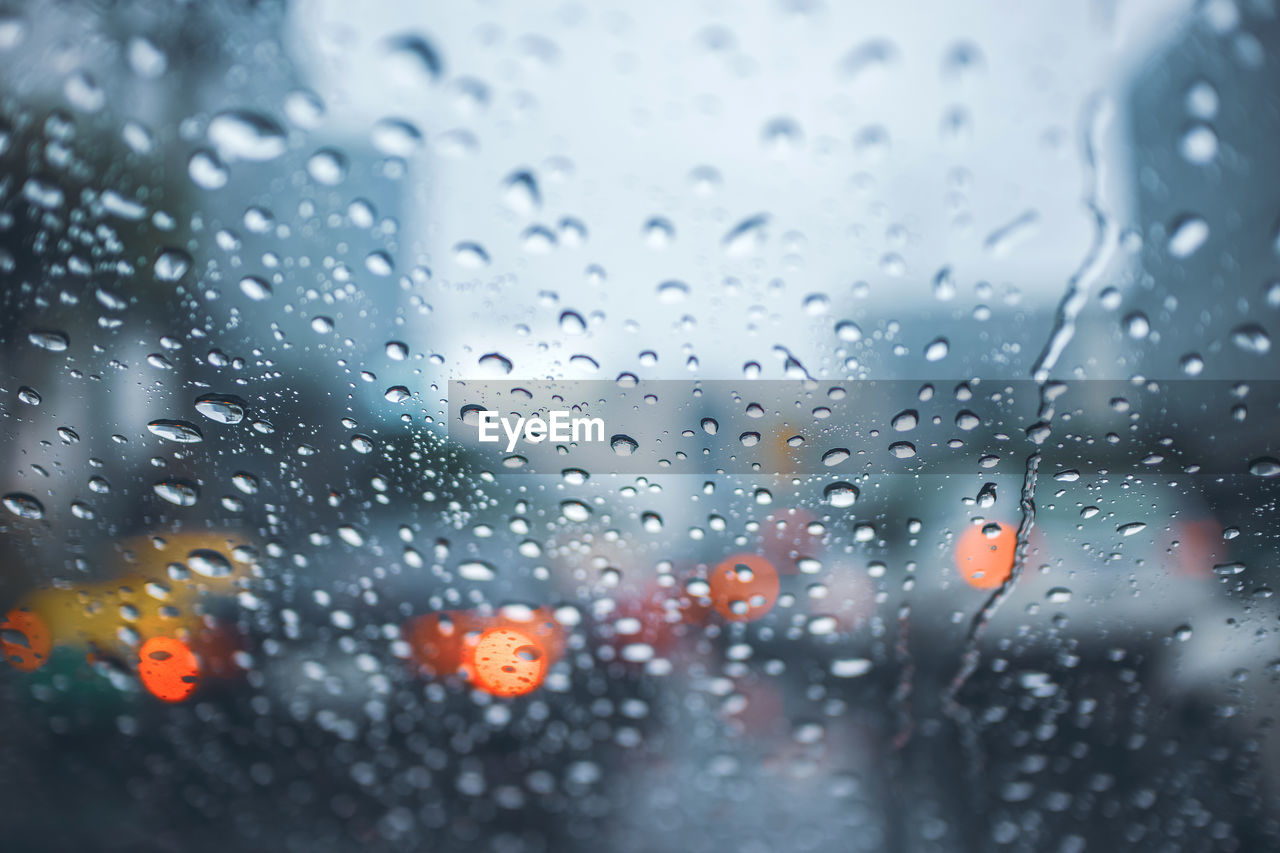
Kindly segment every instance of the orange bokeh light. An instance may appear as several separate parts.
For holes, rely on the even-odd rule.
[[[460,676],[476,688],[498,696],[522,695],[540,687],[549,668],[563,653],[565,641],[564,630],[547,608],[538,608],[529,616],[518,617],[501,613],[486,614],[475,610],[439,611],[414,617],[402,629],[409,646],[411,666],[421,675],[436,678]]]
[[[778,571],[769,561],[760,556],[748,554],[738,554],[725,559],[710,572],[708,579],[712,604],[718,613],[725,618],[734,621],[751,621],[762,617],[770,611],[777,599],[780,587]]]
[[[181,641],[168,637],[153,637],[145,642],[140,651],[139,675],[145,688],[159,699],[168,702],[180,702],[188,698],[198,685],[201,672],[200,662],[193,652]]]
[[[960,536],[955,549],[955,560],[957,569],[967,584],[979,589],[993,589],[1004,583],[1010,575],[1014,564],[1016,545],[1016,530],[1012,525],[996,522],[1000,532],[993,536],[986,534],[987,524],[971,526]]]
[[[53,646],[52,636],[44,620],[37,614],[28,610],[16,609],[9,612],[0,626],[0,647],[6,660],[16,669],[25,672],[31,672],[40,668],[47,662]]]
[[[544,681],[547,669],[547,652],[543,644],[530,633],[508,626],[487,629],[476,639],[473,647],[468,643],[465,665],[476,687],[497,696],[520,696],[536,690]]]

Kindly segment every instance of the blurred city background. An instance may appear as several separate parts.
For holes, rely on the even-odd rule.
[[[11,851],[1056,851],[1280,850],[1278,575],[1280,228],[1280,11],[1271,0],[850,4],[821,0],[618,3],[35,0],[0,6],[0,650],[0,845]],[[593,451],[548,446],[534,459],[465,442],[465,404],[599,406],[636,425]]]

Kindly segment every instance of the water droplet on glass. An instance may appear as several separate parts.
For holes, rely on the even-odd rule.
[[[269,298],[272,294],[272,286],[264,280],[254,276],[246,276],[241,279],[239,283],[239,287],[243,294],[252,300],[257,301],[263,301]]]
[[[1184,133],[1179,143],[1179,149],[1182,155],[1187,161],[1198,165],[1202,165],[1212,162],[1217,154],[1218,144],[1217,136],[1213,129],[1210,125],[1198,122],[1190,126]]]
[[[454,261],[460,266],[469,269],[479,269],[488,265],[490,261],[489,256],[484,248],[475,242],[460,242],[453,247]]]
[[[851,454],[849,450],[845,448],[835,448],[825,452],[821,458],[822,464],[827,467],[833,467],[845,461],[850,458]]]
[[[177,506],[188,507],[196,504],[199,497],[199,489],[195,484],[185,480],[166,480],[158,482],[153,485],[154,492],[162,499]]]
[[[192,262],[191,256],[181,249],[163,249],[156,259],[153,269],[156,279],[165,282],[177,282],[190,269]]]
[[[428,41],[418,34],[403,34],[387,39],[385,61],[392,81],[399,85],[407,87],[416,87],[424,84],[429,85],[436,83],[443,76],[443,64],[439,51]]]
[[[846,508],[854,505],[859,497],[859,491],[857,487],[847,482],[839,482],[828,485],[824,490],[824,498],[834,508]]]
[[[891,424],[892,428],[896,431],[903,432],[915,429],[918,424],[919,416],[917,410],[904,410],[893,417]]]
[[[913,444],[906,442],[895,442],[889,446],[889,452],[896,458],[902,459],[914,457],[916,454],[916,449]]]
[[[164,439],[179,443],[197,443],[203,441],[203,436],[198,427],[186,421],[178,420],[159,419],[151,422],[147,426],[150,432]]]
[[[862,329],[855,323],[848,320],[838,322],[835,328],[836,333],[840,340],[850,343],[860,341],[863,336]]]
[[[1208,239],[1210,231],[1208,223],[1202,217],[1189,215],[1176,220],[1173,224],[1168,242],[1168,251],[1173,257],[1181,259],[1189,257],[1199,249]]]
[[[629,456],[636,452],[638,448],[638,444],[634,439],[629,436],[621,434],[611,436],[610,445],[614,453],[620,456]]]
[[[232,572],[232,567],[228,559],[218,551],[210,549],[196,549],[189,552],[186,562],[191,571],[200,576],[208,578],[228,577]]]
[[[482,356],[478,362],[479,366],[490,372],[504,375],[512,373],[513,365],[511,360],[499,353],[494,352]]]
[[[40,348],[54,352],[63,352],[69,347],[69,338],[64,332],[38,330],[28,333],[28,339],[31,344]]]
[[[199,187],[209,190],[216,190],[225,186],[229,178],[229,174],[225,165],[214,152],[202,149],[194,152],[188,161],[188,174],[192,181]]]
[[[748,255],[759,250],[765,239],[765,229],[769,221],[769,215],[762,213],[744,219],[732,228],[722,239],[722,246],[727,255],[737,257]]]
[[[215,394],[205,394],[195,400],[195,407],[198,412],[213,421],[224,424],[233,425],[242,421],[246,413],[247,403],[242,399],[233,395]]]
[[[535,177],[530,171],[520,170],[509,175],[503,183],[502,194],[503,202],[507,208],[522,216],[528,216],[536,212],[541,206],[541,194]]]
[[[326,148],[316,151],[308,160],[306,166],[307,172],[313,180],[320,184],[328,186],[334,186],[340,183],[345,179],[347,172],[347,162],[345,157],[339,152],[333,149]]]
[[[1268,334],[1264,328],[1257,324],[1244,324],[1233,329],[1231,333],[1231,340],[1236,347],[1245,352],[1260,355],[1269,352],[1271,344]]]
[[[1280,476],[1280,461],[1272,457],[1259,457],[1250,462],[1249,467],[1249,472],[1256,476],[1268,478]]]
[[[664,282],[658,285],[657,290],[658,299],[661,303],[668,304],[674,304],[682,302],[688,298],[690,291],[689,287],[685,282],[673,280]]]
[[[376,122],[371,129],[370,138],[374,148],[381,153],[391,157],[408,158],[422,146],[423,136],[420,130],[407,120],[396,118],[383,118]]]
[[[468,561],[459,565],[458,570],[459,576],[467,580],[480,582],[493,580],[496,576],[496,570],[490,565],[480,561]]]
[[[567,335],[571,335],[575,336],[584,334],[586,331],[586,323],[582,316],[576,312],[571,310],[566,310],[561,313],[559,320],[560,329]]]
[[[40,501],[28,494],[15,492],[4,495],[2,502],[5,508],[16,517],[31,520],[38,520],[44,517],[44,508]]]
[[[1150,323],[1147,317],[1142,312],[1134,312],[1126,317],[1124,321],[1125,328],[1128,336],[1136,340],[1144,339],[1150,334]]]
[[[941,360],[946,357],[949,351],[949,341],[945,338],[937,338],[928,345],[925,350],[925,357],[928,362],[936,362]]]
[[[286,143],[283,130],[275,121],[260,114],[243,110],[232,110],[219,113],[209,123],[207,136],[223,161],[230,162],[237,160],[264,161],[275,159],[286,151]]]
[[[258,478],[254,475],[247,472],[237,472],[232,477],[232,483],[238,490],[247,495],[252,495],[257,493],[260,487]]]

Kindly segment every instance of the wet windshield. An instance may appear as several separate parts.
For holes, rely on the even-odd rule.
[[[1276,644],[1280,373],[1270,338],[1280,327],[1280,11],[1268,0],[856,5],[812,0],[730,3],[100,2],[40,0],[0,8],[0,651],[0,838],[6,850],[951,851],[1265,850],[1280,847],[1280,644]]]

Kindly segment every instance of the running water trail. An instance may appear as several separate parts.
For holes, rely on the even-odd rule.
[[[1110,99],[1102,93],[1095,93],[1087,102],[1082,113],[1082,140],[1085,186],[1084,202],[1093,221],[1093,238],[1086,254],[1070,278],[1056,310],[1053,329],[1032,370],[1039,394],[1036,422],[1025,432],[1037,447],[1027,457],[1019,500],[1020,520],[1016,536],[1014,560],[1009,577],[989,597],[971,621],[961,656],[961,665],[943,696],[943,711],[959,725],[965,748],[973,759],[970,769],[979,770],[982,763],[970,712],[958,701],[958,694],[979,666],[981,640],[991,620],[1013,591],[1025,567],[1030,534],[1036,522],[1035,494],[1042,455],[1040,449],[1051,433],[1055,399],[1067,388],[1064,384],[1049,381],[1050,374],[1075,333],[1077,318],[1087,302],[1091,288],[1106,267],[1117,243],[1117,228],[1102,206],[1104,175],[1097,155],[1099,143],[1113,112]]]

